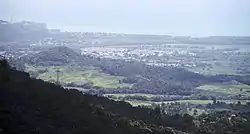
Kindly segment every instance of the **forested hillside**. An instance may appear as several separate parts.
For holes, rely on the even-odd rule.
[[[140,107],[132,107],[129,103],[110,100],[106,98],[84,94],[78,90],[74,90],[65,89],[54,84],[35,79],[30,78],[28,73],[16,71],[11,69],[6,60],[1,60],[0,99],[0,132],[4,134],[10,133],[27,134],[32,133],[75,134],[80,133],[103,134],[141,134],[139,133],[170,134],[197,133],[217,134],[226,133],[230,134],[234,133],[245,134],[249,133],[250,113],[244,113],[239,114],[235,113],[216,113],[208,115],[203,115],[197,118],[195,118],[189,115],[168,115],[162,112],[160,108],[156,107],[155,109]]]
[[[83,95],[79,90],[68,90],[56,85],[39,80],[29,78],[29,74],[13,70],[9,70],[9,67],[6,61],[1,61],[1,78],[0,101],[1,105],[0,112],[0,129],[2,133],[48,133],[58,134],[67,133],[89,133],[116,134],[135,133],[133,134],[142,133],[167,133],[171,134],[176,133],[183,133],[172,128],[163,126],[156,125],[160,121],[159,114],[154,114],[155,110],[140,108],[134,108],[126,102],[118,102],[112,101],[106,98],[88,95]],[[176,123],[171,125],[178,127]],[[191,122],[187,122],[188,125]]]

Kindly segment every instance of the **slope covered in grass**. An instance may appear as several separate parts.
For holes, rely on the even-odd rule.
[[[204,85],[197,87],[197,89],[213,91],[214,92],[226,93],[227,94],[238,95],[236,94],[246,95],[250,96],[250,86],[245,84],[234,81],[230,81],[230,82],[217,83],[206,85]]]

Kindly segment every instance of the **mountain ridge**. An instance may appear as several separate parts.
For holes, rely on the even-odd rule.
[[[213,44],[218,44],[231,45],[236,44],[249,45],[250,43],[250,36],[209,36],[203,37],[181,36],[162,35],[142,34],[127,34],[115,33],[93,32],[62,32],[58,29],[48,29],[45,23],[40,23],[29,21],[16,22],[12,23],[8,22],[9,21],[0,20],[0,41],[7,41],[37,40],[42,39],[45,37],[60,37],[61,33],[65,33],[65,38],[73,36],[78,39],[88,37],[86,36],[92,37],[96,37],[105,39],[105,38],[110,36],[111,37],[119,38],[120,40],[123,39],[128,43],[134,42],[134,38],[135,39],[140,41],[134,43],[144,43],[148,44],[153,43],[159,43],[188,44],[204,44],[208,45]],[[70,36],[67,34],[71,34]]]

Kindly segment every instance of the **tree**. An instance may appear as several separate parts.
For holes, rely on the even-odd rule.
[[[195,115],[196,116],[198,111],[195,109],[194,108],[193,115]]]
[[[0,61],[0,83],[3,83],[9,80],[10,66],[7,60],[5,59],[1,60]]]
[[[246,105],[249,106],[250,106],[250,102],[247,102]]]
[[[213,103],[214,104],[216,104],[216,97],[212,97]]]
[[[165,107],[165,103],[163,101],[161,104],[162,109],[163,108]]]

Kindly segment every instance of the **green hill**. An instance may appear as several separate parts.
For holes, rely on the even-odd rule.
[[[63,46],[57,46],[59,47],[54,47],[47,50],[41,52],[30,57],[29,58],[29,62],[33,63],[31,64],[40,65],[48,66],[51,65],[63,65],[67,64],[72,63],[78,59],[79,59],[80,55],[73,50],[67,47]]]

